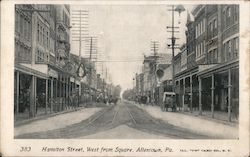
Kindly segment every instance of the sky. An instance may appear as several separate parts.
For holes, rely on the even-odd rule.
[[[170,41],[171,33],[167,32],[166,26],[171,26],[172,19],[171,12],[167,9],[171,9],[170,6],[164,5],[92,5],[81,5],[75,6],[71,5],[71,10],[78,10],[80,9],[89,11],[88,19],[89,27],[89,34],[97,37],[98,52],[96,66],[99,73],[115,85],[120,85],[123,90],[128,89],[133,87],[133,77],[135,77],[135,73],[140,73],[143,65],[143,56],[152,54],[151,48],[152,46],[151,41],[158,41],[160,44],[158,53],[171,53],[171,50],[167,48],[167,44],[170,44]],[[181,45],[186,42],[185,33],[186,28],[185,26],[187,19],[187,11],[191,12],[193,5],[185,5],[185,11],[180,16],[176,11],[175,16],[175,26],[180,26],[179,32],[175,36],[180,39],[176,43]],[[79,55],[79,41],[71,41],[71,53]],[[86,47],[82,46],[82,56],[89,57],[89,52]],[[107,77],[105,76],[107,68]]]

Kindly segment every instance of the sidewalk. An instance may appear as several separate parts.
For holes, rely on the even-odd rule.
[[[209,118],[198,117],[194,115],[190,114],[183,114],[183,112],[162,112],[159,106],[153,106],[134,104],[138,107],[146,111],[153,117],[162,120],[167,123],[180,127],[187,129],[191,131],[195,132],[212,136],[215,138],[236,139],[239,137],[238,134],[238,124],[236,123],[223,122]]]
[[[31,121],[30,123],[26,123],[22,125],[17,126],[13,129],[15,130],[14,132],[15,136],[22,134],[45,131],[57,129],[66,127],[66,126],[81,122],[82,121],[87,119],[94,114],[102,109],[103,108],[83,108],[79,110],[71,112],[63,113],[50,117],[41,119],[39,120]]]

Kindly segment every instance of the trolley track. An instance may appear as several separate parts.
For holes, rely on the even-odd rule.
[[[142,109],[133,104],[126,102],[120,102],[116,105],[112,105],[107,107],[93,115],[89,118],[80,122],[80,123],[73,124],[64,128],[42,132],[38,132],[29,134],[24,134],[14,138],[46,138],[50,139],[57,138],[83,138],[88,135],[95,134],[101,132],[109,132],[109,130],[113,129],[121,125],[125,125],[131,128],[150,134],[158,135],[169,138],[178,139],[200,138],[199,139],[209,138],[209,137],[188,131],[183,128],[174,126],[158,119],[154,118]]]

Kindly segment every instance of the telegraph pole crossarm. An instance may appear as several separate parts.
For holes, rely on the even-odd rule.
[[[168,39],[171,39],[171,45],[168,45],[168,48],[171,49],[172,49],[172,62],[171,60],[172,66],[172,91],[175,92],[175,70],[174,61],[175,51],[173,51],[179,47],[174,46],[176,45],[176,40],[180,38],[176,38],[174,34],[176,31],[176,33],[180,32],[175,30],[175,29],[179,29],[179,27],[175,26],[174,21],[174,13],[176,10],[179,14],[183,11],[185,11],[185,8],[181,5],[177,5],[176,8],[173,4],[171,7],[173,8],[167,10],[172,12],[172,24],[173,25],[165,27],[168,29],[172,29],[171,30],[166,32],[170,32],[172,33],[171,38]]]

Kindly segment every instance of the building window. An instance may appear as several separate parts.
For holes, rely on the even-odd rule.
[[[203,21],[201,21],[200,24],[201,29],[199,30],[201,30],[200,34],[204,33],[203,32]]]
[[[201,43],[201,48],[200,46],[201,50],[201,54],[203,54],[203,43]]]
[[[20,29],[21,17],[19,13],[17,16],[17,23],[18,21],[17,26],[17,32],[20,33]]]
[[[214,49],[214,59],[213,63],[217,63],[218,61],[218,50],[216,49]]]
[[[39,40],[42,45],[42,26],[40,24],[40,28],[38,29],[40,29],[40,33]]]
[[[222,24],[224,29],[226,28],[226,20],[227,22],[226,17],[226,11],[224,9],[223,14],[223,20],[222,18],[223,22]]]
[[[210,33],[211,33],[213,29],[212,27],[212,23],[210,21],[209,26]]]
[[[213,51],[209,51],[208,54],[208,64],[211,64],[212,56],[211,58],[212,54],[211,56],[212,52]]]
[[[40,27],[38,23],[37,28],[37,40],[39,43],[39,34],[40,36],[39,31]]]
[[[42,31],[43,37],[43,42],[42,42],[45,47],[46,42],[45,39],[46,39],[45,36],[45,29],[43,27]]]
[[[20,20],[20,33],[23,37],[23,25],[24,21],[23,23],[23,17],[21,15]]]
[[[205,45],[206,47],[205,43],[206,43],[204,39],[203,44],[203,50],[205,54]]]
[[[32,22],[28,21],[28,41],[32,40],[31,39],[31,23]]]
[[[203,32],[205,32],[205,25],[206,27],[205,22],[205,17],[203,20]]]
[[[226,43],[224,43],[223,48],[223,53],[224,51],[223,57],[225,61],[227,60],[226,56],[227,52],[226,48],[227,50]]]
[[[231,8],[229,6],[227,9],[227,12],[226,23],[228,27],[230,25],[231,17]]]
[[[238,57],[239,49],[239,38],[234,38],[234,58],[237,58]]]
[[[46,34],[47,40],[46,39],[47,43],[46,47],[48,48],[49,46],[49,36],[48,31],[46,32],[47,36]]]
[[[228,60],[231,60],[232,56],[232,44],[230,39],[228,42]]]
[[[214,19],[214,29],[217,29],[217,19]]]
[[[200,35],[200,24],[199,22],[197,28],[198,26],[198,32],[197,33],[199,37]]]
[[[25,18],[24,21],[24,38],[27,39],[27,22]]]
[[[198,56],[200,56],[200,44],[198,44]]]
[[[19,25],[18,24],[18,14],[19,13],[15,12],[15,31],[18,32],[18,30],[17,30]]]
[[[195,48],[196,50],[196,56],[198,57],[197,44]]]
[[[235,8],[235,12],[234,16],[235,22],[238,22],[239,20],[239,5],[236,5]]]
[[[197,33],[197,24],[195,28],[195,33],[197,39],[198,34]]]
[[[201,42],[199,47],[200,49],[200,57],[202,54],[202,43]]]
[[[199,35],[201,35],[201,27],[202,29],[201,25],[201,21],[199,24]]]
[[[227,15],[230,19],[231,15],[231,8],[229,6],[227,9]]]

